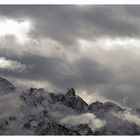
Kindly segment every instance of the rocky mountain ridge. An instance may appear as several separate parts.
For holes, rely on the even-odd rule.
[[[140,122],[139,124],[140,119],[139,117],[140,113],[138,111],[125,109],[114,103],[109,101],[104,103],[97,101],[89,105],[79,96],[78,96],[73,88],[69,89],[66,93],[56,94],[48,92],[41,88],[40,89],[34,88],[30,88],[18,95],[22,103],[17,109],[17,114],[0,119],[0,134],[3,135],[139,135],[140,133]],[[12,93],[14,97],[13,91],[15,91],[15,88],[9,81],[5,80],[0,80],[0,87],[4,87],[2,91],[1,97]],[[8,92],[3,91],[6,90],[8,89]],[[6,87],[2,85],[6,85],[7,89]]]

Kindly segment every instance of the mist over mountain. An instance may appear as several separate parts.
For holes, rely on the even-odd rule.
[[[108,101],[103,103],[98,101],[94,102],[90,104],[86,103],[81,97],[77,95],[75,89],[71,88],[65,93],[53,93],[49,92],[42,88],[30,88],[24,91],[17,91],[15,86],[4,78],[0,77],[0,89],[1,93],[0,98],[1,102],[0,103],[0,134],[3,135],[140,135],[140,112],[138,108],[132,109],[125,108],[118,105],[112,102]]]
[[[4,78],[0,77],[0,93],[1,95],[14,92],[16,88],[16,87],[9,82],[9,81]]]

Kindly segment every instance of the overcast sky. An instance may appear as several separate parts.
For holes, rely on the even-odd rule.
[[[94,5],[86,6],[82,5],[64,6],[52,6],[48,5],[40,6],[39,5],[33,6],[22,6],[16,5],[8,6],[1,5],[0,8],[0,74],[10,80],[18,87],[44,87],[50,91],[64,92],[68,88],[74,87],[79,95],[81,96],[89,103],[97,100],[102,101],[110,100],[131,107],[140,107],[140,6],[109,6],[99,5],[101,6]]]

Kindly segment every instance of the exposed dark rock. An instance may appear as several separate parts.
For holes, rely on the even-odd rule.
[[[93,135],[94,134],[92,130],[88,125],[89,124],[82,124],[78,125],[70,127],[71,130],[74,130],[78,132],[82,135]]]
[[[104,106],[103,103],[97,101],[95,102],[90,104],[88,108],[88,111],[89,109],[92,113],[93,112],[103,109]]]
[[[66,98],[65,102],[64,100],[64,105],[65,105],[72,108],[73,109],[78,111],[83,112],[87,109],[88,105],[81,97],[77,96],[73,97],[70,97]]]
[[[0,95],[1,95],[14,92],[16,89],[16,87],[6,79],[1,77],[0,78]]]
[[[45,129],[41,129],[40,127],[37,128],[35,132],[36,135],[80,135],[77,131],[71,130],[59,124],[52,122],[50,123],[48,123],[47,127]]]
[[[76,95],[75,91],[72,87],[71,89],[69,89],[67,93],[66,92],[65,97],[75,97]]]
[[[119,106],[114,103],[110,102],[108,102],[102,103],[97,101],[89,105],[88,109],[89,111],[94,113],[99,111],[99,112],[103,111],[102,112],[117,111],[124,111],[124,109],[123,109]]]
[[[119,106],[114,103],[110,102],[106,102],[105,104],[104,102],[104,110],[107,111],[123,111],[123,109]]]

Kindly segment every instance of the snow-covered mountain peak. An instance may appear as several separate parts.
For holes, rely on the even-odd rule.
[[[110,110],[117,111],[123,111],[123,109],[119,106],[116,104],[112,102],[109,101],[104,103],[104,107],[105,111],[112,111]]]
[[[70,88],[72,89],[69,89],[65,95],[65,97],[75,97],[76,95],[74,88]]]
[[[79,96],[78,96],[73,88],[69,89],[66,94],[50,93],[41,88],[37,89],[38,88],[30,88],[20,94],[8,94],[11,96],[8,98],[14,97],[14,101],[19,99],[23,103],[16,107],[18,113],[14,115],[10,116],[10,115],[3,119],[0,119],[0,134],[12,134],[19,135],[17,134],[38,135],[115,135],[113,134],[122,135],[136,135],[136,134],[140,135],[140,113],[139,109],[135,110],[134,109],[130,112],[126,109],[124,109],[120,106],[114,103],[109,101],[104,103],[98,101],[94,102],[89,105]],[[3,78],[0,78],[0,87],[3,92],[3,89],[8,89],[8,91],[14,91],[15,87],[7,80]],[[16,99],[16,96],[21,97]],[[11,101],[11,106],[13,103]]]
[[[114,103],[109,101],[104,103],[97,101],[95,102],[90,104],[88,108],[88,110],[95,113],[100,111],[104,112],[115,111],[123,111],[124,109],[119,106],[118,105]]]
[[[95,111],[99,111],[97,110],[103,109],[104,106],[103,103],[102,103],[98,101],[95,102],[90,104],[88,108],[88,110],[93,111],[94,112]]]
[[[39,97],[43,96],[44,92],[45,92],[43,88],[38,88],[40,89],[34,88],[30,88],[28,91],[29,94],[35,96],[35,97]]]

